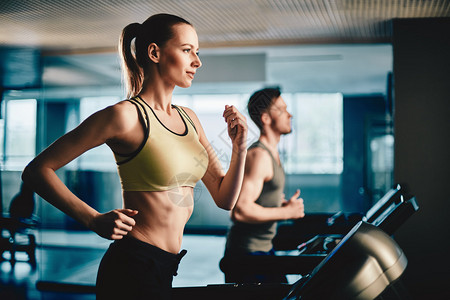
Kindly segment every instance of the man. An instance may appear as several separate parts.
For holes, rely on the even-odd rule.
[[[241,190],[237,203],[232,211],[231,216],[233,223],[228,233],[225,252],[225,258],[241,258],[247,255],[274,255],[272,240],[276,233],[277,221],[304,217],[303,199],[299,198],[300,194],[299,189],[288,201],[284,197],[285,174],[281,164],[277,146],[282,135],[292,132],[291,123],[292,115],[287,111],[287,107],[278,88],[266,88],[255,92],[250,98],[248,105],[248,111],[251,118],[260,130],[259,140],[249,147],[246,158],[245,173]],[[243,275],[241,272],[225,271],[225,281],[230,283],[275,282],[286,282],[286,277],[269,274],[248,274],[248,269]]]

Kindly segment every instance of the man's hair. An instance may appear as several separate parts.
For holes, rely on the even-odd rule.
[[[248,105],[248,112],[250,117],[260,130],[262,129],[262,125],[261,116],[264,112],[268,112],[268,111],[274,100],[278,98],[281,94],[281,91],[279,87],[272,87],[268,88],[264,88],[253,93],[249,100]]]

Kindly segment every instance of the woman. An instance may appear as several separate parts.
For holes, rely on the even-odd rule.
[[[219,161],[208,141],[198,119],[192,110],[170,104],[175,86],[189,87],[201,62],[198,56],[198,38],[194,27],[181,17],[165,14],[150,16],[143,24],[133,23],[125,27],[122,33],[120,46],[129,99],[117,103],[93,114],[72,131],[64,135],[37,156],[25,169],[22,176],[24,182],[42,197],[59,209],[103,237],[114,240],[102,260],[97,277],[97,299],[170,299],[171,284],[183,252],[179,254],[184,226],[193,212],[193,188],[196,182],[201,179],[219,207],[228,210],[234,207],[240,191],[245,163],[247,127],[245,118],[234,106],[226,106],[223,114],[232,143],[233,150],[229,169],[225,174]],[[108,144],[115,156],[122,185],[124,207],[105,213],[98,212],[73,194],[56,176],[55,171],[62,167],[86,151],[104,143]]]

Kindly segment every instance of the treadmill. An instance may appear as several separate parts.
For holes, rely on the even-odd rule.
[[[403,193],[399,184],[398,186],[389,191],[374,205],[368,211],[361,219],[361,220],[371,224],[381,229],[389,235],[393,235],[398,228],[411,216],[419,209],[415,197],[410,196]],[[307,241],[298,245],[297,249],[301,252],[299,254],[323,253],[327,254],[337,245],[344,235],[335,233],[333,234],[319,234]]]
[[[318,299],[355,300],[369,300],[378,299],[387,293],[388,288],[398,282],[407,265],[407,259],[404,253],[392,238],[380,228],[361,220],[343,237],[332,251],[326,255],[318,265],[310,272],[293,284],[263,284],[259,283],[251,284],[222,284],[197,287],[187,287],[173,288],[172,299],[221,300],[229,299],[238,300],[250,299],[267,300],[314,300]]]
[[[277,254],[282,253],[281,255],[269,256],[247,256],[243,258],[237,258],[223,257],[219,264],[221,271],[225,273],[230,270],[236,271],[242,273],[248,272],[253,273],[290,274],[302,275],[310,273],[341,241],[345,235],[342,231],[349,232],[355,224],[362,221],[378,228],[390,236],[410,217],[419,209],[419,207],[414,197],[406,194],[399,184],[386,193],[363,217],[359,216],[354,224],[341,225],[337,231],[332,225],[336,224],[338,218],[342,218],[343,214],[339,213],[326,220],[331,233],[326,233],[326,230],[322,230],[322,232],[305,241],[298,241],[293,248],[278,248],[274,246]],[[290,237],[289,244],[294,239]]]
[[[365,215],[358,213],[345,213],[341,211],[336,213],[314,213],[306,214],[304,218],[280,222],[277,229],[277,233],[273,240],[273,245],[275,250],[293,250],[305,242],[318,235],[331,235],[329,234],[343,235],[347,233],[355,224],[362,220],[372,223],[384,212],[388,213],[394,203],[406,202],[412,197],[406,193],[405,188],[398,184],[391,189],[368,210]],[[408,213],[412,215],[418,208],[415,200],[411,200],[412,207],[408,207],[410,204],[403,205],[398,209],[401,210],[405,207],[406,218]],[[398,217],[398,223],[387,226],[385,230],[390,230],[391,234],[397,228],[405,221],[403,216],[392,217],[387,222]],[[376,222],[380,223],[384,220],[381,218]]]

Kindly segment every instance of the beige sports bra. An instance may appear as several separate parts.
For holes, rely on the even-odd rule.
[[[181,134],[177,134],[166,127],[158,118],[151,107],[138,96],[128,100],[136,106],[139,113],[139,117],[144,128],[145,134],[144,140],[138,149],[133,153],[127,155],[114,153],[123,190],[126,191],[164,191],[172,189],[176,187],[185,186],[194,187],[198,181],[202,178],[206,171],[209,162],[207,153],[200,141],[195,127],[193,122],[182,108],[174,105],[172,105],[177,111],[181,117],[185,125],[185,132]]]

